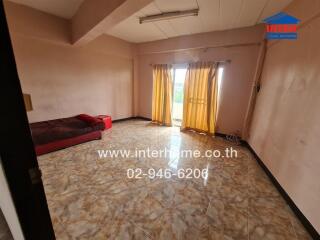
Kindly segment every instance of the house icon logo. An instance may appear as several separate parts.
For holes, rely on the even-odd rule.
[[[297,25],[300,21],[300,20],[283,12],[274,15],[263,20],[264,23],[266,23],[266,38],[271,40],[278,39],[286,39],[293,40],[297,39]]]

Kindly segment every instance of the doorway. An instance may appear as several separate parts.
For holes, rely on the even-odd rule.
[[[41,171],[39,170],[27,116],[20,83],[13,51],[4,9],[3,0],[0,3],[0,37],[1,41],[0,48],[0,63],[1,89],[4,89],[0,97],[1,118],[0,119],[0,168],[3,177],[1,182],[8,184],[6,188],[10,194],[3,195],[3,191],[1,191],[1,199],[4,196],[11,197],[5,202],[9,205],[1,204],[5,216],[6,214],[4,210],[11,211],[9,215],[17,219],[13,221],[13,226],[17,229],[11,233],[16,234],[21,238],[36,240],[53,240],[55,237],[41,177]]]
[[[173,67],[173,96],[172,117],[172,122],[173,126],[176,126],[181,127],[183,115],[183,110],[184,90],[184,86],[187,69],[187,64],[178,64]],[[218,82],[218,112],[219,110],[219,105],[221,97],[221,90],[223,75],[224,69],[223,65],[218,68],[218,74],[217,78]]]
[[[187,66],[183,65],[181,65],[173,68],[173,83],[174,81],[173,90],[173,97],[172,116],[172,120],[173,126],[181,126],[183,115],[183,103],[184,87],[185,77],[187,70]]]

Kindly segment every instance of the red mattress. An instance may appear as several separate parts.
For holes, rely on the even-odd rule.
[[[69,147],[75,145],[93,140],[101,139],[101,131],[96,131],[70,138],[68,138],[61,140],[55,141],[45,144],[35,146],[36,153],[38,156],[41,155],[51,152]]]
[[[101,139],[101,132],[105,127],[103,121],[92,118],[90,121],[90,116],[86,117],[85,118],[83,114],[78,116],[69,118],[58,119],[47,121],[34,123],[30,124],[33,140],[35,147],[37,155],[40,155],[68,147],[88,141],[97,139]]]

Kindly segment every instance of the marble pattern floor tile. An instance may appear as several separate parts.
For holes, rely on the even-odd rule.
[[[101,140],[86,143],[41,156],[38,160],[43,174],[43,180],[52,221],[57,239],[125,239],[162,239],[166,240],[177,239],[250,240],[283,240],[306,240],[311,238],[297,219],[248,150],[244,147],[218,137],[211,137],[193,132],[180,132],[179,128],[157,126],[145,121],[133,120],[114,124],[112,129],[104,132]],[[216,157],[184,158],[175,155],[168,157],[148,158],[133,156],[99,158],[97,150],[110,149],[118,150],[123,149],[162,149],[166,147],[175,151],[186,149],[204,151],[208,149],[224,151],[228,146],[238,151],[238,156],[231,158]],[[180,169],[208,169],[208,178],[188,179],[175,176],[167,179],[157,177],[153,179],[146,177],[131,179],[127,177],[127,168],[135,169],[139,168],[146,172],[150,169],[170,169],[174,174]]]

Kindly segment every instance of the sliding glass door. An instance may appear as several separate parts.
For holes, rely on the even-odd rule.
[[[185,66],[178,66],[173,69],[174,73],[173,74],[174,85],[173,92],[173,100],[172,115],[173,125],[176,126],[181,126],[182,119],[183,115],[183,100],[184,84],[187,67]]]

